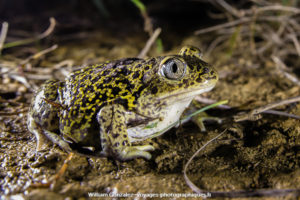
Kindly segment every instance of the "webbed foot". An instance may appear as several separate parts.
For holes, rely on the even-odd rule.
[[[119,159],[124,161],[126,160],[130,160],[136,158],[144,158],[148,160],[151,159],[151,154],[147,151],[153,151],[154,149],[155,148],[151,145],[145,145],[141,146],[129,146],[124,148],[123,150],[119,151],[118,150],[118,155],[117,155]]]
[[[200,128],[201,132],[205,132],[206,130],[205,126],[203,122],[206,121],[215,121],[220,124],[222,123],[222,119],[220,118],[207,115],[205,112],[202,112],[197,115],[193,117],[192,116],[192,121]]]

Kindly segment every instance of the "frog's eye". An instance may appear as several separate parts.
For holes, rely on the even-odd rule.
[[[182,78],[185,74],[186,70],[186,65],[181,61],[178,59],[173,58],[166,60],[162,65],[161,70],[161,74],[165,77],[172,80],[178,80]]]

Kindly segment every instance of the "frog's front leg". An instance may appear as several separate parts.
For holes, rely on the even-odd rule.
[[[104,107],[98,112],[97,117],[98,122],[100,125],[100,132],[102,148],[103,154],[107,156],[112,156],[117,159],[122,160],[128,160],[133,159],[139,157],[150,159],[152,155],[148,151],[154,150],[154,147],[150,145],[136,146],[131,146],[128,136],[127,132],[126,117],[126,111],[123,106],[118,104],[108,105]]]

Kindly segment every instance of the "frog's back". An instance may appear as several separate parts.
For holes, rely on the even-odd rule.
[[[60,119],[60,130],[64,135],[77,134],[76,138],[85,138],[87,134],[91,134],[92,131],[97,131],[96,127],[92,127],[96,119],[96,115],[102,107],[109,104],[116,103],[123,105],[126,108],[135,106],[135,97],[142,88],[143,90],[142,77],[142,71],[141,67],[143,66],[144,60],[135,58],[130,58],[107,63],[86,67],[71,74],[66,80],[65,86],[62,99],[64,105],[66,106]],[[79,133],[80,137],[77,137]]]

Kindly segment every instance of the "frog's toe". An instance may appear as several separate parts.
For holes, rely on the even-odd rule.
[[[156,149],[151,145],[145,145],[141,146],[137,146],[133,147],[135,148],[142,151],[153,151]]]
[[[222,119],[217,117],[213,117],[208,115],[205,113],[200,113],[200,114],[193,117],[192,116],[192,121],[200,128],[201,132],[205,132],[206,130],[205,126],[203,122],[206,121],[215,121],[220,124],[222,123]]]
[[[152,159],[151,158],[151,154],[148,152],[146,151],[153,151],[154,149],[154,147],[150,145],[146,145],[142,146],[136,146],[126,147],[123,151],[119,153],[119,156],[120,160],[130,160],[136,158],[144,158],[148,160]]]

